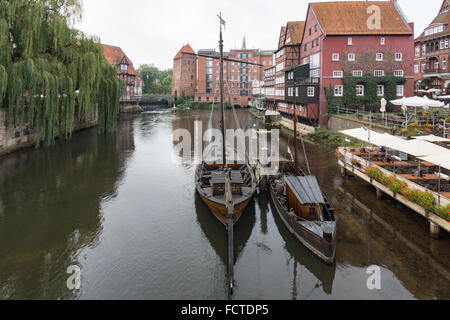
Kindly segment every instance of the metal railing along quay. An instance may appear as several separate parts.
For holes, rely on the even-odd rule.
[[[417,112],[410,113],[406,113],[406,115],[401,115],[393,113],[380,113],[338,106],[337,108],[329,110],[330,114],[346,117],[350,119],[369,123],[375,125],[381,126],[391,130],[397,129],[399,130],[406,129],[406,131],[416,128],[423,132],[440,136],[445,137],[450,134],[450,124],[448,120],[450,117],[450,109],[442,109],[438,111],[432,111],[428,112],[428,116],[424,112],[419,110]]]

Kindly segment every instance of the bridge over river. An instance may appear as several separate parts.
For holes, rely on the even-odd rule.
[[[175,100],[173,95],[143,95],[137,99],[138,104],[145,110],[151,109],[157,107],[169,107],[173,106],[174,100]]]

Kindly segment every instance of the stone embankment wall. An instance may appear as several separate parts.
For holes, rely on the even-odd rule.
[[[14,128],[10,127],[9,120],[9,110],[6,108],[0,108],[0,156],[17,151],[21,149],[34,146],[36,142],[36,136],[35,131],[31,129],[31,125],[28,123],[24,123],[21,125],[15,125]],[[87,128],[93,127],[98,124],[98,114],[96,113],[91,116],[88,121],[82,121],[74,120],[74,132]]]

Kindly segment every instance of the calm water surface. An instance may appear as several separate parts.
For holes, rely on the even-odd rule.
[[[0,299],[227,299],[226,265],[227,257],[227,236],[223,227],[215,219],[194,192],[194,165],[179,158],[173,152],[172,132],[176,129],[194,130],[194,120],[203,120],[206,127],[210,113],[206,111],[174,112],[169,109],[121,119],[117,133],[110,135],[98,135],[95,129],[75,134],[71,141],[58,143],[54,148],[24,151],[0,159]],[[333,147],[306,142],[311,168],[339,214],[339,227],[336,266],[326,266],[300,245],[284,226],[276,214],[267,194],[263,192],[253,200],[235,230],[235,255],[236,299],[450,299],[449,251],[450,239],[447,233],[438,242],[428,236],[428,223],[416,214],[389,201],[377,201],[373,189],[359,180],[340,178]],[[366,268],[375,264],[382,268],[382,290],[368,291]],[[81,269],[81,290],[72,292],[67,289],[67,267],[77,264]],[[243,127],[262,126],[244,110],[238,110],[238,118]],[[283,153],[292,140],[286,133],[281,136]]]

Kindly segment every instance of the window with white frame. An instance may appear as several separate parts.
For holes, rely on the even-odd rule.
[[[353,70],[353,77],[362,77],[363,75],[363,71],[361,70]]]
[[[307,90],[307,96],[310,97],[314,97],[315,93],[315,88],[313,87],[308,87]]]
[[[364,85],[356,85],[356,96],[364,96]]]
[[[445,49],[449,48],[449,41],[447,38],[445,41]]]
[[[394,72],[394,76],[401,77],[405,76],[404,75],[404,70],[395,70]]]
[[[343,71],[333,71],[333,77],[336,78],[342,78],[343,76]]]
[[[348,56],[348,61],[355,61],[355,54],[353,53],[349,53]]]
[[[374,72],[374,76],[379,77],[385,76],[384,75],[384,70],[375,70]]]
[[[339,61],[339,53],[333,53],[332,56],[332,61]]]
[[[352,37],[348,37],[348,44],[350,47],[353,43],[353,41]]]
[[[377,53],[376,56],[376,61],[383,61],[383,53]]]
[[[337,97],[342,97],[343,95],[343,85],[335,85],[334,90],[334,96]]]
[[[403,57],[402,53],[396,53],[395,56],[395,60],[398,61],[403,61]]]
[[[434,64],[434,68],[437,69],[439,69],[439,60],[436,60]]]
[[[384,85],[377,85],[377,96],[380,97],[384,96]]]
[[[440,50],[443,50],[444,48],[444,40],[441,40],[440,43]]]
[[[403,97],[404,95],[404,85],[397,85],[396,88],[396,93],[397,97]]]
[[[447,69],[447,60],[448,59],[444,58],[442,60],[442,69],[446,71]]]
[[[295,89],[295,94],[297,98],[299,95],[299,89],[297,86]]]
[[[385,45],[385,39],[383,36],[380,41],[381,46],[382,45]]]
[[[424,43],[422,46],[422,53],[423,55],[426,54],[426,46]]]
[[[419,73],[419,63],[415,63],[414,66],[414,73],[417,74]]]
[[[421,67],[422,74],[426,69],[426,62],[422,62]]]
[[[310,77],[313,78],[319,78],[320,76],[320,69],[314,69],[316,70],[311,70],[310,73]]]
[[[415,55],[416,57],[420,56],[420,48],[421,47],[417,46],[415,48]]]

